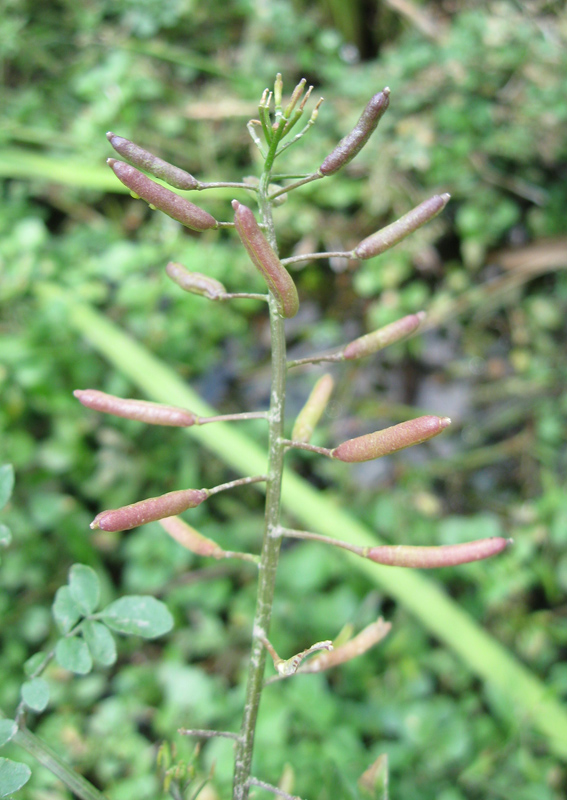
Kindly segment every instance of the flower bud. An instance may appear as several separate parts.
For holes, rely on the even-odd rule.
[[[223,284],[213,278],[201,274],[196,272],[191,272],[182,265],[176,262],[169,262],[166,267],[166,272],[169,278],[181,288],[188,292],[206,297],[212,300],[217,300],[222,296],[226,294],[226,290]]]
[[[189,427],[195,424],[197,417],[190,411],[185,409],[142,400],[121,398],[96,390],[88,389],[86,390],[76,390],[72,393],[84,406],[94,410],[133,420],[144,422],[148,424],[181,427]]]
[[[414,332],[425,318],[425,312],[419,312],[404,317],[377,330],[359,338],[351,342],[343,349],[342,354],[343,358],[347,360],[358,359],[379,351],[387,346],[408,336]]]
[[[377,126],[380,120],[387,109],[389,104],[390,89],[387,87],[382,91],[373,96],[367,105],[353,130],[343,138],[321,165],[318,171],[325,176],[332,175],[352,160],[364,146]]]
[[[320,419],[326,407],[333,389],[334,382],[330,374],[326,374],[318,380],[304,406],[297,417],[292,433],[291,439],[296,442],[309,443],[315,427]]]
[[[366,557],[377,563],[390,566],[421,568],[433,568],[453,566],[489,558],[503,551],[514,540],[501,537],[493,537],[461,544],[441,546],[408,546],[404,545],[392,546],[379,546],[367,549]]]
[[[451,420],[446,417],[440,418],[436,416],[423,416],[379,431],[361,436],[344,442],[330,452],[331,456],[345,462],[351,463],[372,460],[398,451],[410,446],[419,444],[439,434],[450,424]]]
[[[165,161],[130,141],[109,131],[106,136],[112,146],[129,164],[146,171],[176,188],[183,190],[193,190],[199,186],[199,182],[189,173]]]
[[[192,230],[201,231],[218,227],[218,222],[209,213],[166,188],[154,182],[138,170],[124,162],[109,158],[107,163],[121,182],[135,194],[153,206]]]
[[[251,209],[233,199],[232,205],[235,211],[235,225],[238,233],[252,261],[262,274],[277,302],[281,315],[289,319],[297,314],[299,303],[297,290],[292,278],[286,269],[282,264],[261,230]]]
[[[443,210],[450,198],[450,194],[446,193],[441,195],[436,195],[423,202],[396,221],[363,240],[353,251],[355,257],[362,259],[367,259],[381,254],[400,242],[410,234],[432,219]]]
[[[178,514],[190,508],[195,507],[208,498],[209,492],[205,489],[189,489],[171,492],[154,498],[148,499],[113,510],[104,511],[98,514],[90,525],[91,529],[100,529],[112,532],[131,529],[138,526]]]

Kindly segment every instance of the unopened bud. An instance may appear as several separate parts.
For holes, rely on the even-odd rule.
[[[415,332],[425,317],[425,312],[411,314],[357,339],[349,343],[342,352],[343,359],[350,360],[361,358],[377,352]]]
[[[297,417],[292,433],[291,439],[295,442],[309,443],[315,427],[320,419],[327,405],[333,389],[334,383],[331,374],[326,374],[318,380],[304,406]]]
[[[76,390],[72,393],[84,406],[97,411],[133,420],[144,422],[148,424],[181,427],[191,427],[197,420],[197,416],[187,409],[141,400],[120,398],[97,390],[89,389],[85,390]]]
[[[353,159],[365,145],[387,109],[389,104],[390,89],[387,87],[382,91],[373,96],[367,105],[353,130],[343,138],[331,153],[322,163],[319,171],[322,175],[327,176],[334,174]]]
[[[154,182],[137,169],[124,162],[109,158],[107,163],[121,182],[139,197],[190,229],[200,231],[218,227],[218,222],[209,213],[172,191]]]
[[[423,416],[379,431],[348,440],[331,451],[330,455],[342,461],[351,463],[362,462],[385,456],[403,449],[423,442],[441,433],[452,421],[446,417],[440,418],[436,416]]]
[[[408,546],[404,545],[390,546],[379,546],[367,549],[366,557],[377,563],[390,566],[421,568],[434,568],[454,566],[488,558],[498,554],[504,550],[514,540],[501,537],[492,537],[471,542],[453,545],[437,546]]]
[[[217,300],[222,296],[226,294],[226,289],[223,284],[215,279],[196,272],[191,272],[182,265],[176,262],[169,262],[166,267],[166,272],[169,278],[181,288],[188,292],[206,297],[212,300]]]
[[[131,529],[138,526],[178,514],[190,508],[195,507],[208,498],[209,492],[205,489],[189,489],[171,492],[154,498],[150,498],[118,509],[104,511],[98,514],[90,525],[91,529],[100,529],[112,532]]]
[[[396,221],[363,240],[353,251],[354,256],[360,259],[367,259],[381,254],[392,247],[439,214],[449,201],[450,195],[446,193],[441,195],[436,195],[423,202]]]
[[[232,205],[235,212],[235,225],[238,233],[252,261],[262,274],[275,298],[282,316],[290,318],[296,315],[299,308],[299,301],[296,287],[291,276],[282,264],[261,230],[251,209],[233,199]]]
[[[176,188],[183,190],[193,190],[199,186],[199,182],[189,173],[165,161],[130,141],[109,131],[106,136],[112,146],[129,164],[146,171]]]

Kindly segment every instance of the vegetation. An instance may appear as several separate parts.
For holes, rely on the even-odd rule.
[[[262,421],[243,422],[237,429],[193,426],[180,449],[161,430],[84,411],[71,393],[82,386],[189,407],[200,415],[265,406],[269,390],[265,313],[255,299],[221,304],[183,295],[165,276],[162,266],[172,258],[229,286],[264,287],[228,230],[187,235],[178,224],[130,199],[103,162],[110,150],[102,132],[113,129],[186,169],[200,180],[238,180],[253,171],[254,153],[242,131],[259,95],[279,68],[291,79],[306,74],[326,97],[307,147],[290,149],[285,170],[304,174],[321,162],[355,123],[368,97],[387,84],[395,97],[377,132],[341,177],[308,183],[277,211],[282,257],[320,250],[345,252],[428,197],[449,190],[453,199],[444,213],[385,255],[354,266],[341,256],[291,270],[302,304],[288,324],[291,359],[330,349],[427,307],[425,331],[374,356],[363,371],[355,363],[331,367],[337,385],[315,443],[340,442],[421,414],[450,415],[453,426],[425,447],[357,467],[297,452],[292,463],[311,486],[285,478],[284,504],[302,526],[361,545],[385,543],[452,544],[489,536],[514,536],[515,547],[491,563],[441,570],[425,580],[420,573],[396,573],[314,543],[286,544],[280,562],[272,641],[279,654],[293,654],[351,624],[359,631],[382,614],[393,628],[380,647],[332,672],[276,682],[263,697],[257,741],[256,772],[304,797],[354,797],[359,774],[382,753],[387,753],[395,796],[411,798],[561,798],[565,791],[564,653],[565,528],[565,310],[564,175],[565,19],[553,4],[467,6],[433,17],[417,6],[409,19],[385,5],[374,20],[354,4],[350,30],[339,5],[236,5],[93,3],[85,7],[12,2],[0,22],[4,92],[0,169],[5,178],[1,223],[1,462],[15,464],[15,493],[2,513],[13,540],[2,552],[0,707],[10,716],[17,706],[27,657],[56,643],[49,607],[74,562],[88,565],[99,576],[103,608],[120,596],[150,594],[164,601],[176,619],[172,633],[141,646],[138,639],[120,639],[117,665],[76,679],[52,663],[47,672],[52,704],[29,725],[110,798],[154,798],[182,783],[179,763],[203,779],[215,762],[215,776],[200,795],[225,797],[231,789],[232,742],[210,740],[194,762],[194,742],[171,733],[181,726],[238,729],[255,593],[251,564],[205,561],[182,550],[154,523],[126,534],[88,531],[95,513],[186,486],[214,486],[226,481],[226,463],[238,474],[261,474]],[[190,521],[226,549],[257,550],[262,499],[253,486],[193,508]],[[17,798],[70,797],[60,782],[39,767]],[[290,385],[287,404],[292,419],[312,387],[314,371],[302,370]],[[233,189],[206,198],[206,211],[223,220]],[[27,756],[11,741],[1,755],[23,763]],[[166,739],[157,760],[153,742]]]

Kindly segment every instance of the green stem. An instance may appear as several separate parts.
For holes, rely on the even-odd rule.
[[[266,656],[263,640],[268,637],[274,595],[276,574],[282,540],[271,535],[279,526],[281,503],[281,485],[284,459],[283,432],[286,379],[286,346],[284,320],[278,310],[278,304],[271,294],[269,299],[272,357],[271,399],[269,421],[268,479],[266,489],[265,524],[259,571],[256,612],[253,626],[252,641],[244,714],[238,742],[236,747],[233,792],[233,800],[248,800],[255,730],[263,685]],[[259,199],[260,209],[266,228],[266,234],[272,247],[276,248],[275,235],[270,203],[266,198],[270,181],[270,170],[267,162],[260,183]]]
[[[24,749],[62,781],[70,791],[82,800],[107,800],[106,796],[97,789],[88,781],[66,764],[57,753],[31,732],[26,729],[20,729],[14,737],[13,741]]]

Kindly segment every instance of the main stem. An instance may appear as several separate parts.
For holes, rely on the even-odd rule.
[[[264,678],[266,652],[262,640],[268,638],[281,538],[269,536],[271,532],[278,528],[280,520],[281,492],[284,453],[283,434],[286,376],[286,347],[284,321],[274,297],[270,295],[269,302],[272,356],[271,391],[270,397],[268,474],[265,513],[265,524],[259,571],[256,612],[254,620],[245,707],[239,739],[236,746],[233,792],[233,800],[247,800],[248,796],[256,724]],[[260,181],[258,199],[267,237],[276,251],[276,242],[270,203],[267,198],[273,159],[268,153],[265,169]]]

